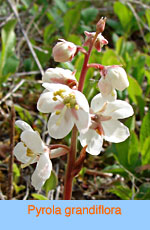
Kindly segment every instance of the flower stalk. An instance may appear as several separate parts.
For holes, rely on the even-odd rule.
[[[64,193],[64,200],[71,200],[72,194],[72,187],[73,179],[75,175],[71,172],[73,172],[76,160],[76,154],[77,148],[76,150],[77,142],[78,131],[75,125],[72,130],[71,144],[70,151],[68,155],[67,167],[66,172],[65,178]],[[96,32],[94,37],[89,47],[87,54],[85,54],[85,57],[82,69],[80,76],[78,89],[81,93],[83,90],[83,88],[87,71],[88,69],[88,63],[91,53],[93,46],[97,38],[98,34],[98,32]]]
[[[77,137],[78,133],[76,126],[74,126],[72,130],[71,144],[70,151],[68,155],[67,167],[66,172],[65,178],[64,193],[64,200],[71,200],[72,194],[72,186],[73,178],[72,171],[73,171],[76,158],[77,141]]]
[[[97,32],[96,32],[94,37],[89,47],[88,53],[85,55],[85,57],[82,69],[80,76],[78,90],[82,92],[83,90],[84,83],[86,74],[88,69],[88,63],[91,53],[93,46],[97,38],[98,34]]]

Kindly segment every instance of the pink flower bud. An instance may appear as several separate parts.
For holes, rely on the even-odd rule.
[[[54,47],[52,51],[52,55],[53,55],[55,61],[58,62],[64,62],[71,61],[73,58],[75,54],[77,49],[76,45],[70,42],[66,41],[62,39],[58,39],[61,41],[57,43]]]
[[[94,45],[97,51],[100,52],[102,47],[103,47],[103,46],[108,44],[108,42],[100,33],[97,37],[97,38]],[[96,33],[94,32],[90,32],[86,31],[84,32],[87,38],[86,39],[83,45],[85,46],[89,46],[91,43]]]
[[[104,31],[105,27],[106,20],[107,18],[106,17],[104,18],[102,17],[98,22],[96,26],[96,30],[98,33],[102,33]]]

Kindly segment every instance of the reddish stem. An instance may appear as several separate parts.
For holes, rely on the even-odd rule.
[[[90,63],[92,64],[88,64],[87,67],[89,68],[93,68],[101,70],[105,69],[104,68],[104,66],[100,64],[94,63]]]
[[[86,74],[88,69],[88,65],[87,67],[89,59],[93,46],[98,35],[97,33],[96,33],[93,39],[93,40],[90,45],[89,48],[88,52],[85,56],[85,57],[82,69],[80,76],[78,90],[82,92],[83,90],[84,83]]]
[[[64,194],[64,200],[71,200],[72,194],[72,185],[74,176],[72,173],[74,169],[76,158],[76,151],[77,139],[78,131],[75,125],[72,130],[71,144],[70,151],[68,155],[68,159],[66,173],[65,177]],[[98,35],[97,31],[89,47],[88,53],[84,55],[86,56],[85,57],[82,69],[80,76],[78,90],[82,92],[83,90],[84,83],[86,74],[88,69],[88,63],[91,52],[96,39]]]
[[[74,126],[72,132],[71,142],[70,153],[69,152],[68,157],[67,168],[65,177],[64,194],[64,200],[70,200],[72,196],[72,186],[73,176],[71,174],[72,170],[73,172],[76,156],[76,150],[77,140],[77,136],[78,132],[76,126]]]
[[[59,148],[63,148],[69,151],[71,149],[67,146],[62,144],[53,144],[49,146],[50,150],[56,149]]]

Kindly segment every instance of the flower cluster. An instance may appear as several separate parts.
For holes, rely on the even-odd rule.
[[[92,100],[90,107],[86,98],[79,88],[80,80],[78,84],[75,75],[76,71],[72,71],[56,67],[47,69],[42,77],[44,90],[37,103],[37,109],[43,113],[51,113],[47,126],[50,136],[56,139],[62,139],[70,133],[74,126],[78,128],[79,135],[78,139],[83,147],[87,146],[86,151],[93,155],[99,155],[102,149],[103,140],[118,143],[127,139],[130,134],[128,129],[120,120],[133,115],[133,108],[125,101],[117,100],[117,96],[116,89],[121,91],[129,86],[127,75],[124,69],[120,66],[102,66],[101,64],[100,73],[101,77],[98,83],[98,87],[100,91]],[[52,167],[47,146],[43,142],[40,137],[29,125],[22,121],[17,121],[16,123],[23,131],[21,135],[21,142],[17,144],[14,150],[14,153],[18,160],[24,163],[23,167],[33,163],[37,162],[37,166],[32,176],[32,185],[37,189],[41,188],[45,181],[50,175]],[[82,47],[77,46],[71,42],[61,39],[54,47],[52,52],[55,62],[64,62],[71,61],[80,50],[88,59],[90,54]],[[105,27],[105,19],[101,19],[98,23],[96,32],[89,32],[85,31],[86,38],[83,46],[89,47],[89,50],[94,47],[99,53],[103,46],[108,44],[108,42],[101,34]],[[83,72],[86,73],[86,66]],[[81,74],[80,78],[84,77]]]

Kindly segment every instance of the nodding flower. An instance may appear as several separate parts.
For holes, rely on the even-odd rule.
[[[14,154],[18,161],[22,162],[22,168],[24,168],[30,165],[30,164],[37,163],[36,168],[31,178],[31,183],[34,187],[37,190],[41,189],[45,182],[50,176],[52,168],[52,164],[50,159],[49,158],[49,150],[42,140],[38,132],[34,131],[29,124],[21,120],[18,120],[14,123],[23,131],[21,134],[20,139],[21,137],[21,142],[20,142],[15,146],[14,150]]]
[[[115,66],[105,66],[101,72],[102,78],[99,80],[98,85],[99,88],[101,93],[105,95],[111,93],[113,89],[118,89],[116,90],[122,91],[129,86],[129,83],[126,72],[125,71],[122,67],[113,65]]]
[[[63,39],[58,39],[61,41],[57,42],[57,44],[53,47],[52,54],[53,56],[55,61],[58,62],[67,62],[72,60],[75,55],[76,51],[77,51],[77,47],[74,43],[70,42],[67,41]]]
[[[100,52],[102,47],[103,47],[103,46],[108,44],[108,42],[101,34],[101,32],[97,37],[96,42],[95,40],[94,46],[98,52]],[[90,45],[92,41],[95,36],[96,32],[90,32],[86,31],[84,32],[87,38],[86,39],[83,45],[84,46],[88,46]]]
[[[70,88],[77,87],[78,85],[78,83],[75,77],[75,75],[76,71],[73,71],[73,72],[67,69],[62,69],[64,68],[55,67],[57,68],[48,68],[45,72],[42,78],[43,84],[44,82],[47,83],[57,83],[64,84],[70,87]]]

